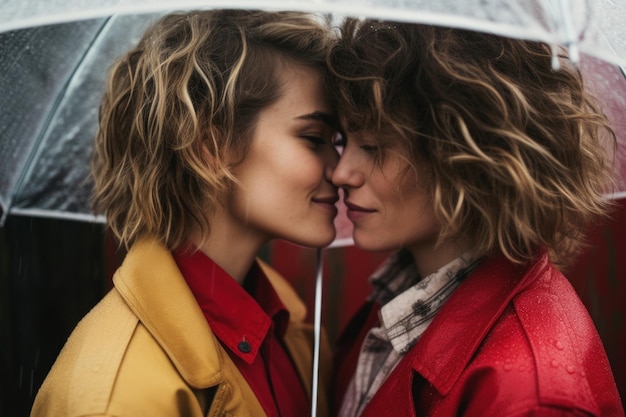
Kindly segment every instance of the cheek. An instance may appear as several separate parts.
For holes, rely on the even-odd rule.
[[[435,219],[434,210],[432,204],[432,200],[426,190],[415,182],[406,182],[396,185],[392,192],[389,192],[383,204],[389,206],[391,214],[397,218],[400,222],[408,222],[405,224],[419,224],[421,228],[427,229],[433,231],[437,226]]]
[[[311,153],[307,154],[308,153],[294,153],[284,161],[283,168],[283,172],[285,180],[303,187],[310,188],[317,186],[323,179],[324,171],[324,165],[321,159]]]
[[[438,235],[441,228],[440,224],[435,215],[434,209],[432,205],[432,201],[427,194],[417,193],[407,203],[407,208],[405,217],[412,225],[411,229],[417,238],[422,238],[431,239]]]

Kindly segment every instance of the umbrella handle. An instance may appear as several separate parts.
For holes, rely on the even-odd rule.
[[[320,356],[321,334],[322,297],[323,259],[323,249],[319,248],[317,252],[316,282],[315,287],[314,320],[314,337],[312,378],[311,407],[311,417],[317,417],[317,405],[319,381]]]

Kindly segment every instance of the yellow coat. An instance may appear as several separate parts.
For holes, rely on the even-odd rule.
[[[265,413],[251,389],[210,329],[202,312],[169,251],[155,241],[143,240],[134,245],[114,277],[114,288],[80,322],[68,340],[39,391],[30,417],[48,416],[71,417],[86,416],[163,417],[184,416],[221,416],[264,417]],[[311,326],[303,323],[306,313],[305,307],[289,284],[275,271],[260,263],[282,301],[290,312],[290,321],[285,338],[285,344],[295,363],[309,396],[311,391],[312,345],[313,331]],[[320,381],[319,416],[328,414],[325,392],[329,367],[324,366]],[[330,356],[328,345],[324,339],[321,364],[328,363]]]

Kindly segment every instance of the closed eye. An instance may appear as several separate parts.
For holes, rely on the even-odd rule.
[[[334,130],[334,126],[336,125],[336,119],[334,115],[320,111],[314,111],[314,112],[301,115],[296,117],[297,121],[306,123],[301,128],[301,132],[300,137],[307,140],[316,145],[331,144],[332,136],[328,134]]]
[[[360,145],[360,148],[365,151],[369,153],[376,153],[379,151],[379,147],[375,145]]]
[[[328,143],[327,139],[322,135],[319,135],[308,134],[304,135],[301,135],[302,138],[307,140],[317,145],[323,145]]]

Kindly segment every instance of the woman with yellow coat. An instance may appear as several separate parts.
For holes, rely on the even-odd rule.
[[[285,239],[301,245],[322,247],[334,240],[337,190],[329,181],[339,156],[332,144],[336,115],[326,93],[325,59],[329,32],[314,18],[305,14],[238,11],[206,11],[167,15],[147,31],[140,43],[113,66],[100,112],[100,126],[94,150],[95,207],[106,214],[108,225],[129,251],[113,280],[115,288],[78,324],[38,393],[31,416],[303,416],[309,413],[312,352],[312,328],[303,322],[307,311],[290,286],[276,272],[255,258],[261,247],[273,238]],[[327,413],[323,397],[318,406],[321,415]]]

